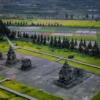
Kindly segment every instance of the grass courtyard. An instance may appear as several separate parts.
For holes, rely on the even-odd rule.
[[[0,90],[0,100],[28,100],[24,98],[23,98],[9,92],[5,91],[1,89]]]
[[[17,82],[13,80],[9,81],[6,81],[0,84],[1,85],[2,85],[9,88],[17,91],[22,93],[33,97],[39,100],[65,100],[67,99],[63,99],[59,97],[49,94],[45,92],[32,87],[28,86],[25,85]],[[13,100],[18,100],[16,99],[10,99]],[[17,99],[20,100],[25,100],[23,99]],[[3,93],[3,95],[4,95],[4,94]]]
[[[85,20],[56,20],[42,19],[36,19],[38,20],[32,19],[3,19],[2,18],[3,22],[5,22],[9,21],[7,22],[11,21],[12,23],[19,22],[27,22],[29,26],[30,25],[31,25],[32,22],[36,24],[39,23],[46,25],[48,25],[48,23],[54,24],[57,23],[62,24],[62,26],[73,27],[94,27],[95,28],[100,27],[100,21],[96,22],[97,21]]]

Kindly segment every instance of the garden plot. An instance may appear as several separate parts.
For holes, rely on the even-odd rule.
[[[0,74],[4,76],[4,77],[11,76],[9,75],[14,76],[13,79],[15,79],[15,80],[27,85],[35,87],[48,92],[55,95],[60,96],[64,98],[68,98],[70,100],[84,100],[86,98],[89,100],[90,100],[90,98],[100,90],[100,77],[99,75],[95,75],[90,73],[91,74],[90,78],[89,78],[80,84],[79,84],[76,86],[67,90],[63,88],[59,87],[52,83],[59,78],[58,74],[60,69],[61,69],[62,65],[63,64],[61,64],[47,60],[24,54],[20,53],[17,53],[17,58],[20,59],[24,57],[24,58],[27,57],[31,59],[32,60],[32,64],[33,64],[37,67],[34,69],[32,69],[28,71],[22,71],[19,69],[20,65],[12,67],[13,68],[7,68],[6,66],[6,69],[2,71],[0,71]]]

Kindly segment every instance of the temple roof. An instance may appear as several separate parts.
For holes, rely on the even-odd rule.
[[[59,73],[60,74],[67,75],[69,73],[73,72],[73,68],[69,66],[69,65],[66,60],[65,62]]]

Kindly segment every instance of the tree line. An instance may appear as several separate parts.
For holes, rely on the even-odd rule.
[[[56,22],[54,23],[46,23],[48,24],[40,23],[33,23],[33,21],[30,25],[26,22],[16,22],[14,23],[10,21],[8,21],[4,23],[5,25],[10,26],[50,26],[59,27],[63,25],[61,24]]]
[[[65,48],[66,49],[78,51],[78,52],[86,54],[93,56],[100,57],[100,49],[96,41],[95,40],[93,44],[90,40],[88,44],[87,41],[82,39],[79,41],[77,39],[73,39],[73,38],[70,40],[66,37],[61,38],[59,35],[58,39],[55,35],[55,37],[49,36],[44,36],[39,34],[39,35],[34,34],[34,35],[29,36],[27,33],[23,33],[23,35],[19,33],[18,34],[18,38],[26,38],[26,39],[30,38],[32,42],[33,43],[45,45],[49,45],[51,47],[55,48],[64,49]]]

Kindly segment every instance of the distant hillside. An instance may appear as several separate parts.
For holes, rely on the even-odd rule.
[[[70,14],[74,14],[79,15],[88,13],[89,14],[99,15],[100,13],[100,0],[1,0],[2,5],[3,3],[3,8],[1,9],[0,10],[1,13],[5,13],[3,12],[7,13],[26,14],[31,14],[39,16],[51,16],[49,15],[56,16],[54,15],[59,16],[65,16],[66,13]]]

